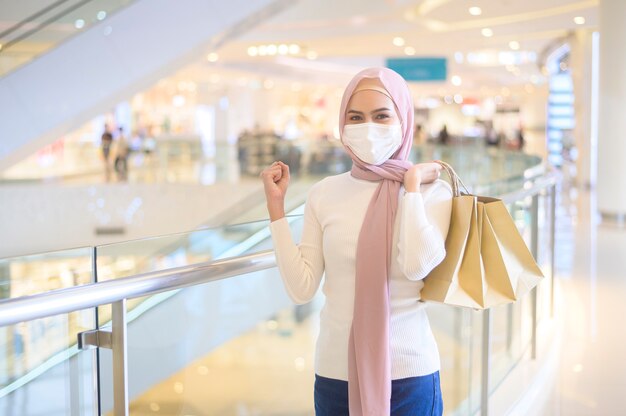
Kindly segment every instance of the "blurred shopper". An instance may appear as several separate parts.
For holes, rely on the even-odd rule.
[[[110,181],[111,173],[110,157],[111,149],[113,141],[113,137],[110,131],[108,124],[105,124],[103,133],[101,137],[101,142],[100,144],[105,171],[105,179],[108,183]]]
[[[413,137],[413,145],[416,146],[422,145],[426,143],[427,139],[425,131],[422,125],[423,124],[417,124],[415,128],[415,131]]]
[[[118,180],[121,181],[126,181],[128,176],[128,157],[130,149],[129,146],[128,141],[124,134],[123,128],[121,126],[118,131],[119,132],[115,148],[116,152],[115,161],[114,165]]]
[[[407,160],[413,139],[413,104],[407,84],[401,76],[388,68],[370,68],[358,73],[347,86],[342,99],[339,124],[342,144],[354,163],[350,172],[326,178],[311,187],[306,204],[301,243],[297,246],[293,241],[284,210],[284,201],[290,178],[289,166],[278,160],[261,173],[265,190],[277,263],[288,293],[295,303],[306,303],[314,296],[325,272],[324,290],[325,302],[321,315],[316,357],[314,397],[316,416],[365,415],[442,415],[443,409],[439,376],[440,364],[438,348],[430,327],[424,304],[419,301],[423,278],[443,260],[451,210],[451,189],[444,181],[438,180],[440,166],[435,163],[412,164]]]
[[[449,140],[449,134],[447,128],[448,127],[444,124],[442,128],[439,133],[438,138],[438,143],[443,145],[447,145]]]
[[[522,151],[524,147],[525,143],[523,128],[521,126],[516,132],[516,143],[515,145],[516,149]]]
[[[496,133],[496,131],[491,123],[489,123],[485,130],[485,143],[487,147],[498,147],[500,144],[500,134]]]

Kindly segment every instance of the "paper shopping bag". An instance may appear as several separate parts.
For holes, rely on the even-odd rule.
[[[424,278],[424,286],[421,292],[421,299],[477,309],[483,309],[506,303],[514,302],[533,288],[543,276],[539,268],[525,244],[503,202],[496,198],[477,196],[459,192],[462,183],[452,168],[444,162],[440,162],[451,178],[453,194],[451,220],[445,245],[447,257]]]

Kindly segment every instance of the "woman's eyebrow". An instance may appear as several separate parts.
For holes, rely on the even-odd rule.
[[[383,108],[376,109],[370,112],[370,113],[374,113],[384,111],[392,111],[388,108],[383,107]],[[346,112],[351,113],[363,114],[363,112],[351,109]]]

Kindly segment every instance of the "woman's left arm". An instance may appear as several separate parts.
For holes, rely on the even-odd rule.
[[[408,192],[403,195],[401,201],[398,247],[398,261],[402,271],[409,280],[421,280],[445,258],[445,241],[449,227],[452,201],[452,193],[449,185],[441,180],[437,180],[425,194],[418,192]]]

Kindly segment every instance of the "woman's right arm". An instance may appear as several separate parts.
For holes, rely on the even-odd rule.
[[[324,269],[324,264],[322,246],[322,230],[318,221],[310,196],[305,207],[302,237],[300,245],[296,245],[293,241],[288,223],[284,213],[284,199],[289,180],[289,169],[287,165],[281,162],[276,162],[261,173],[263,180],[271,222],[270,226],[278,268],[288,293],[294,302],[300,304],[308,302],[315,294],[320,284]]]

